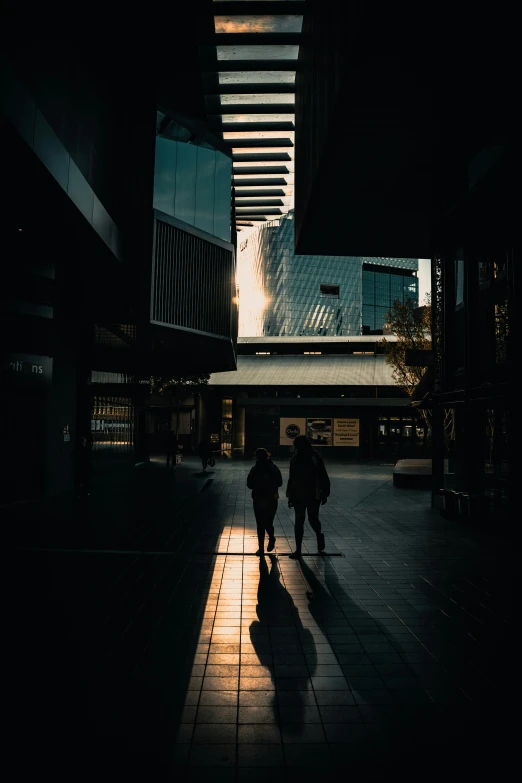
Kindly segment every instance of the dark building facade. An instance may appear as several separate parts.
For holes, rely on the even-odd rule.
[[[511,180],[511,171],[500,168],[495,174],[500,180],[490,180],[463,209],[472,211],[473,223],[469,225],[469,213],[452,228],[452,237],[441,238],[441,246],[447,246],[433,261],[434,308],[433,339],[435,364],[432,373],[432,393],[428,403],[433,413],[435,438],[434,469],[438,487],[485,499],[486,507],[505,515],[511,507],[513,474],[516,463],[513,423],[515,396],[515,348],[518,330],[516,314],[519,300],[512,227],[504,223],[511,207],[503,201],[503,195]],[[449,448],[453,463],[453,476],[449,482],[441,466]],[[444,422],[453,416],[454,430],[450,440],[444,437]],[[487,228],[483,232],[480,225],[481,214]]]
[[[220,372],[235,367],[237,315],[234,299],[235,230],[286,215],[290,209],[295,185],[295,255],[433,259],[434,380],[430,400],[436,422],[455,409],[454,484],[474,492],[492,482],[507,497],[514,445],[506,440],[514,414],[513,353],[518,327],[514,314],[519,304],[514,237],[514,23],[506,4],[497,5],[487,16],[443,2],[435,15],[419,4],[340,4],[327,0],[259,3],[201,1],[155,18],[153,11],[129,23],[127,36],[89,35],[73,37],[44,19],[44,12],[24,15],[23,5],[5,14],[2,60],[2,165],[5,200],[2,314],[2,433],[8,444],[3,487],[10,498],[21,498],[23,485],[55,492],[70,482],[70,450],[79,431],[90,430],[97,443],[142,454],[148,376],[183,372]],[[230,237],[219,204],[227,158],[232,161]],[[443,483],[444,431],[435,426],[435,487]],[[365,302],[369,331],[378,331],[379,301]],[[479,466],[475,438],[496,450]],[[35,456],[32,479],[19,466],[28,450]],[[154,56],[135,42],[154,41]],[[234,14],[250,15],[249,25],[233,20]]]
[[[296,163],[296,253],[383,254],[433,258],[432,309],[434,365],[420,395],[433,414],[433,491],[449,485],[465,495],[491,498],[507,509],[514,464],[512,429],[514,410],[514,354],[518,329],[516,314],[520,301],[514,236],[515,160],[514,118],[515,72],[514,18],[505,3],[484,15],[443,3],[435,18],[424,7],[408,3],[397,6],[379,5],[379,25],[374,25],[374,7],[365,3],[349,7],[314,1],[306,3],[296,83],[296,143],[302,151]],[[451,475],[444,477],[444,458],[450,458]],[[346,46],[346,29],[351,29],[352,46]],[[328,220],[329,232],[319,230]]]
[[[205,25],[195,25],[196,8],[182,12],[191,34],[181,36],[174,54],[165,52],[153,62],[131,45],[100,37],[94,57],[91,40],[65,38],[43,26],[41,37],[20,34],[15,15],[4,28],[14,32],[3,51],[1,75],[2,189],[5,208],[2,231],[2,474],[1,503],[66,492],[72,485],[71,452],[81,433],[91,438],[93,455],[147,459],[146,426],[150,377],[209,372],[235,368],[237,316],[235,297],[235,226],[232,208],[231,153],[207,131],[197,45]],[[166,60],[172,73],[167,79]]]

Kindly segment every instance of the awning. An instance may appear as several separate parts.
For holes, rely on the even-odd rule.
[[[237,370],[230,372],[218,372],[212,374],[209,382],[210,386],[249,386],[278,387],[287,386],[352,387],[361,386],[385,388],[397,386],[391,366],[387,364],[385,356],[334,355],[244,356],[239,355],[237,359]]]

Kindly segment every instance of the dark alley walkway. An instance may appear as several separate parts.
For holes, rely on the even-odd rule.
[[[514,667],[513,562],[512,548],[505,533],[467,529],[430,509],[428,491],[393,488],[390,467],[328,463],[333,493],[321,512],[327,553],[317,556],[312,530],[305,530],[308,553],[300,563],[287,558],[293,544],[292,514],[282,496],[276,520],[277,550],[259,562],[252,502],[245,484],[249,462],[221,463],[204,475],[190,458],[173,475],[158,464],[134,469],[134,473],[95,484],[90,511],[59,502],[35,516],[22,506],[6,515],[13,538],[8,560],[10,624],[8,643],[13,657],[7,671],[13,690],[8,711],[20,780],[29,772],[50,773],[54,779],[173,780],[246,781],[331,780],[357,773],[371,780],[387,775],[409,779],[461,774],[501,774],[512,752],[509,712],[516,680]],[[280,462],[285,482],[289,463]]]

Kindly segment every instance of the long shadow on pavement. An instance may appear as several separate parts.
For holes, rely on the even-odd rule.
[[[302,734],[302,729],[307,710],[314,703],[308,688],[309,678],[314,675],[317,658],[313,634],[302,622],[291,595],[281,582],[278,558],[274,555],[269,555],[270,570],[264,557],[260,558],[259,567],[259,580],[256,611],[258,620],[251,623],[249,630],[251,641],[260,663],[268,665],[274,687],[271,703],[278,725],[283,729],[283,734],[290,737]],[[281,635],[278,631],[282,633],[290,631],[291,635]],[[278,691],[274,690],[277,683]]]

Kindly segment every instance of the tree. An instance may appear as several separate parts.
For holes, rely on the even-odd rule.
[[[393,376],[397,383],[407,392],[409,396],[413,396],[416,388],[425,372],[425,367],[419,366],[407,366],[406,361],[406,353],[410,350],[430,351],[432,346],[431,339],[431,302],[428,294],[422,307],[416,307],[413,300],[408,297],[404,303],[396,299],[386,317],[386,326],[397,338],[396,342],[387,341],[385,337],[381,341],[385,348],[386,358],[387,363],[393,367]]]
[[[419,383],[427,370],[425,366],[410,366],[406,364],[406,353],[410,350],[432,351],[431,326],[432,312],[430,295],[428,293],[421,307],[416,307],[412,299],[407,298],[405,302],[395,300],[386,317],[386,325],[389,331],[397,337],[396,341],[392,342],[383,337],[381,343],[384,345],[387,363],[393,367],[393,376],[397,383],[412,397]],[[445,414],[444,429],[446,444],[454,439],[454,419],[453,410],[447,409]],[[419,411],[427,427],[431,430],[431,409],[420,407]]]
[[[161,396],[170,396],[176,403],[176,429],[175,433],[177,438],[179,429],[180,407],[182,400],[189,396],[200,393],[208,384],[210,374],[201,374],[197,375],[175,376],[164,377],[154,376],[150,378],[151,394],[157,394]]]

